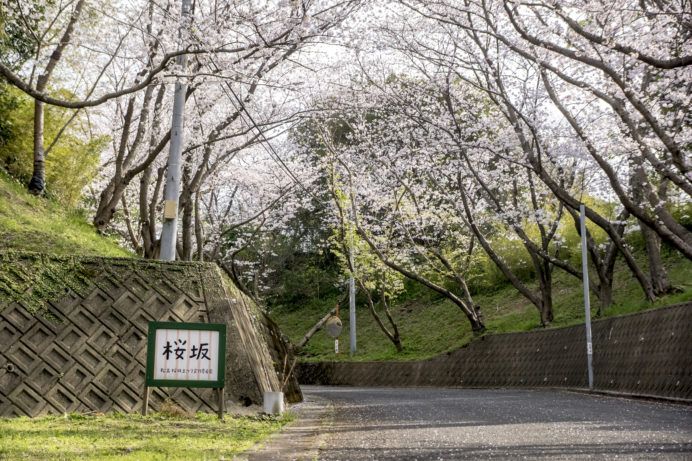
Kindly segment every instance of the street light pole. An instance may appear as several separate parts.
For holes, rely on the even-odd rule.
[[[175,261],[176,253],[178,210],[178,201],[180,193],[181,171],[181,157],[183,140],[184,112],[186,85],[182,79],[178,77],[175,84],[175,88],[171,132],[169,154],[165,187],[165,196],[164,217],[161,236],[161,243],[160,260]],[[186,27],[190,9],[191,0],[182,0],[181,17],[181,24],[179,32],[182,46],[183,27]],[[176,63],[181,71],[185,70],[186,62],[186,55],[182,54],[176,58]]]
[[[354,229],[351,229],[350,242],[350,247],[349,256],[351,273],[349,281],[349,322],[350,344],[350,356],[354,356],[356,349],[356,322],[355,299],[355,285],[354,274],[355,268],[353,254],[354,249],[353,238]],[[351,219],[353,221],[353,210],[350,211]]]
[[[582,203],[580,206],[580,227],[581,235],[582,257],[583,287],[584,292],[586,337],[587,343],[587,358],[588,376],[589,390],[593,391],[594,386],[593,367],[593,352],[591,328],[590,300],[589,291],[588,259],[587,254],[586,228],[585,221],[585,208]]]

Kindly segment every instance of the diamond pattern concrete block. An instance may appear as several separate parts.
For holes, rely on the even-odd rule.
[[[48,363],[56,370],[60,373],[63,373],[71,367],[74,362],[71,351],[64,350],[61,346],[56,343],[54,343],[47,347],[41,357],[44,361]]]
[[[175,312],[169,311],[158,321],[171,322],[183,322],[186,321],[175,313]]]
[[[22,383],[23,379],[21,375],[15,371],[10,372],[5,369],[0,370],[0,394],[6,398]]]
[[[79,327],[84,334],[88,336],[94,333],[95,331],[100,325],[99,321],[85,308],[80,305],[80,307],[74,311],[70,319],[73,323]]]
[[[96,374],[101,368],[104,361],[102,357],[102,352],[98,351],[87,344],[85,344],[74,354],[74,358],[88,371],[93,374]]]
[[[136,327],[132,326],[128,331],[123,334],[118,342],[123,348],[127,350],[129,354],[135,355],[144,349],[145,351],[147,344],[147,334]]]
[[[166,393],[163,389],[159,388],[152,388],[150,391],[149,408],[155,411],[160,411],[161,405],[167,398],[170,398],[168,393]]]
[[[125,379],[125,383],[133,390],[138,391],[144,388],[145,380],[145,372],[144,365],[140,367],[136,367],[132,372],[127,374]]]
[[[143,366],[147,365],[146,364],[146,348],[143,348],[139,350],[135,356],[135,359]]]
[[[75,362],[64,374],[60,381],[63,386],[71,391],[76,395],[80,393],[83,388],[93,379],[93,374],[81,365]]]
[[[148,332],[148,326],[149,322],[154,321],[154,317],[144,311],[139,311],[135,313],[130,317],[130,322],[138,328],[141,332],[146,333]]]
[[[111,299],[118,299],[123,293],[127,291],[127,288],[120,282],[118,278],[111,274],[107,274],[102,277],[100,281],[99,286]]]
[[[88,344],[98,351],[104,351],[109,349],[114,343],[118,341],[118,337],[107,327],[105,325],[101,325],[91,336],[88,340]]]
[[[199,398],[191,389],[183,388],[177,388],[175,391],[171,392],[170,397],[173,400],[182,408],[186,411],[192,413],[196,413],[200,406]]]
[[[33,369],[34,370],[28,377],[26,381],[39,395],[44,395],[59,381],[59,374],[48,365],[44,363]]]
[[[122,412],[129,413],[140,411],[143,399],[143,390],[139,395],[122,382],[112,393],[112,399]]]
[[[35,317],[36,321],[41,324],[49,330],[56,336],[64,329],[65,325],[69,323],[61,312],[58,311],[51,306],[46,304],[46,311],[50,316],[48,317],[41,315]]]
[[[16,341],[21,337],[21,333],[15,328],[7,321],[3,320],[4,321],[0,321],[0,343],[6,347]]]
[[[132,355],[122,347],[116,344],[107,351],[103,357],[116,368],[127,374],[131,373],[133,368],[139,366],[139,364],[133,360]]]
[[[34,367],[39,363],[40,359],[37,355],[21,342],[18,342],[12,345],[6,355],[10,362],[18,369],[26,375],[28,375]]]
[[[100,372],[95,376],[92,382],[101,390],[108,395],[118,387],[123,382],[123,374],[109,364],[105,364],[102,368]]]
[[[112,307],[126,318],[130,318],[136,312],[142,308],[141,301],[135,296],[129,292],[124,292],[112,305]]]
[[[55,334],[45,326],[38,322],[35,322],[34,326],[27,331],[23,336],[21,340],[26,345],[36,354],[41,354],[55,339]]]
[[[73,351],[78,349],[88,338],[76,325],[70,323],[66,323],[58,334],[55,342],[68,351]]]
[[[169,305],[175,301],[179,297],[181,293],[179,289],[170,281],[164,278],[154,281],[153,288],[166,300]]]
[[[180,318],[184,321],[188,321],[188,319],[193,318],[198,313],[199,309],[198,305],[185,296],[183,296],[175,303],[171,310]]]
[[[33,417],[39,415],[45,405],[45,401],[42,396],[38,394],[27,385],[22,383],[11,393],[9,395],[7,399],[29,416]]]
[[[148,285],[141,277],[136,274],[132,274],[126,282],[129,292],[135,295],[140,301],[144,301],[148,296],[147,296],[149,289]]]
[[[111,399],[106,394],[101,391],[93,384],[89,384],[80,395],[80,400],[89,408],[91,408],[97,411],[104,412],[108,411],[112,403]]]
[[[101,322],[110,328],[110,329],[115,335],[119,336],[126,331],[129,326],[129,323],[127,319],[113,310],[109,311],[101,317]]]
[[[17,303],[15,303],[4,309],[0,314],[0,317],[4,318],[8,322],[17,330],[23,333],[25,332],[34,324],[35,320],[33,316],[26,310],[26,308]]]
[[[168,304],[158,293],[154,293],[144,302],[143,309],[147,312],[154,318],[162,318],[168,310]]]
[[[82,305],[87,309],[97,318],[98,318],[107,310],[111,304],[111,300],[109,296],[101,290],[97,288],[90,293],[88,297],[83,300]]]

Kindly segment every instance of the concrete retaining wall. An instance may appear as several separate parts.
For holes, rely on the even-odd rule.
[[[583,324],[563,328],[484,336],[457,350],[426,360],[406,362],[331,362],[301,363],[297,370],[300,384],[319,384],[365,386],[449,386],[472,387],[551,387],[588,388],[585,330]],[[633,394],[692,399],[692,302],[596,321],[592,323],[594,354],[595,389],[603,391],[612,391]]]
[[[140,411],[144,385],[148,321],[160,321],[225,323],[227,327],[225,396],[228,403],[261,404],[264,390],[278,390],[279,380],[268,349],[266,333],[259,310],[231,284],[215,265],[202,263],[166,263],[133,259],[60,257],[32,254],[2,254],[0,258],[0,401],[0,417],[70,412]],[[166,397],[188,411],[216,411],[217,400],[211,389],[179,388],[153,388],[149,405],[156,411]],[[30,311],[37,308],[36,299],[42,300],[35,316]]]

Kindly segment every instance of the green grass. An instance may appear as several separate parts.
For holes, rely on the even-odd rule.
[[[470,341],[474,336],[464,314],[449,301],[423,297],[416,300],[409,300],[393,308],[392,313],[399,326],[404,352],[399,353],[379,329],[365,303],[357,302],[357,351],[354,357],[349,357],[349,317],[348,308],[342,308],[340,314],[343,324],[343,329],[340,339],[340,354],[334,354],[334,341],[323,331],[317,332],[303,349],[301,360],[310,361],[332,360],[341,361],[408,360],[427,358],[462,346]],[[673,253],[666,258],[665,262],[671,282],[682,291],[666,296],[651,304],[646,301],[636,281],[625,267],[618,266],[614,282],[614,304],[603,313],[604,317],[635,312],[646,309],[684,302],[692,299],[692,262]],[[481,307],[488,334],[523,331],[539,328],[540,320],[537,309],[524,298],[509,284],[492,293],[475,295],[474,299]],[[553,296],[555,319],[550,327],[560,327],[584,322],[584,307],[582,282],[555,269],[554,277]],[[278,309],[270,314],[293,342],[297,343],[313,325],[331,309],[338,299],[334,298],[311,303],[305,306],[295,306],[292,310]],[[591,293],[592,316],[596,314],[598,299]],[[386,321],[385,315],[381,313],[382,319]]]
[[[0,169],[0,252],[10,250],[69,255],[88,255],[122,257],[133,257],[132,253],[121,247],[113,240],[98,234],[93,226],[87,222],[85,215],[78,210],[66,210],[64,206],[50,199],[43,197],[35,197],[26,192],[25,187],[9,177]]]
[[[96,460],[208,460],[231,459],[284,426],[293,419],[289,413],[280,418],[268,417],[235,417],[227,416],[221,421],[214,415],[200,413],[191,417],[172,417],[161,414],[146,417],[119,413],[112,413],[101,416],[86,416],[79,414],[30,418],[0,418],[0,459],[65,460],[81,459]]]

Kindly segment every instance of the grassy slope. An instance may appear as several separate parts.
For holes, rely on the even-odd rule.
[[[304,348],[304,360],[409,360],[429,357],[461,346],[471,340],[473,336],[467,320],[459,309],[448,301],[436,299],[419,299],[396,306],[392,312],[398,324],[405,350],[400,355],[378,328],[372,316],[363,302],[357,305],[357,352],[353,358],[349,357],[349,315],[347,307],[339,313],[343,323],[343,329],[340,339],[340,355],[334,355],[334,342],[323,330],[315,334]],[[665,261],[672,283],[683,291],[658,300],[653,306],[645,301],[641,290],[626,268],[621,266],[617,268],[614,285],[615,304],[604,312],[605,316],[617,315],[659,306],[674,304],[692,299],[692,262],[680,257],[671,256]],[[481,306],[488,332],[493,333],[530,330],[539,326],[538,310],[509,285],[493,293],[475,296],[476,302]],[[584,314],[583,295],[581,281],[556,270],[553,290],[555,319],[552,326],[557,327],[583,322]],[[295,344],[335,303],[337,299],[327,299],[309,306],[302,306],[291,311],[281,310],[270,314]],[[591,294],[592,314],[596,311],[598,299]],[[383,312],[380,316],[386,321]]]
[[[34,197],[26,192],[25,187],[8,178],[4,172],[0,171],[0,252],[9,250],[30,251],[57,254],[68,254],[125,257],[133,256],[131,252],[121,247],[114,241],[98,234],[93,226],[87,223],[85,217],[76,211],[66,211],[61,205],[42,197]]]

